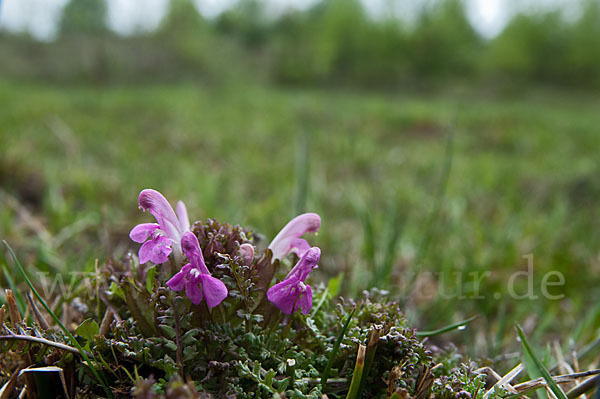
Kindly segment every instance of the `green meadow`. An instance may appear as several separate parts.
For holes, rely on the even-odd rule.
[[[69,271],[94,270],[94,263],[138,249],[127,237],[131,226],[152,219],[137,208],[137,195],[142,188],[158,189],[174,204],[179,198],[186,203],[192,220],[211,218],[249,227],[261,235],[264,246],[292,216],[305,211],[318,212],[323,221],[320,232],[310,242],[321,247],[323,254],[314,281],[338,278],[342,292],[354,296],[371,286],[390,291],[402,304],[416,328],[430,330],[479,315],[467,330],[444,335],[442,339],[467,344],[466,353],[492,357],[518,349],[514,322],[523,324],[540,347],[554,337],[566,345],[572,338],[579,348],[592,341],[600,324],[598,273],[600,269],[600,179],[600,100],[592,94],[538,89],[515,95],[455,88],[428,92],[407,91],[377,92],[337,89],[299,89],[269,86],[184,83],[137,86],[77,86],[5,81],[0,84],[0,236],[13,246],[35,282],[38,271],[64,275],[69,282]],[[3,280],[22,281],[6,251],[2,251]],[[531,274],[526,256],[533,256]]]

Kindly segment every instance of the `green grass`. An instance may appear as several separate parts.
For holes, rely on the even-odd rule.
[[[171,201],[184,200],[193,219],[210,217],[253,227],[269,241],[298,209],[318,212],[324,221],[320,233],[310,241],[322,247],[321,280],[344,272],[343,291],[353,294],[374,284],[394,291],[404,302],[419,327],[430,331],[475,315],[481,316],[462,337],[471,342],[478,334],[481,344],[469,346],[476,353],[490,353],[507,346],[515,348],[513,322],[536,321],[532,338],[559,331],[566,340],[565,327],[578,324],[581,314],[599,293],[596,276],[599,265],[600,223],[597,200],[600,196],[600,125],[599,100],[582,94],[543,91],[516,98],[502,98],[471,93],[422,94],[282,89],[247,86],[222,87],[193,85],[101,88],[0,83],[0,188],[22,202],[46,231],[24,222],[23,213],[3,196],[0,208],[0,236],[15,248],[33,278],[36,271],[64,272],[92,268],[95,257],[120,256],[133,247],[126,236],[135,223],[152,219],[137,209],[137,193],[148,186],[163,192]],[[536,295],[545,272],[559,270],[567,280],[564,288],[551,287],[551,294],[565,293],[565,301],[507,299],[506,282],[514,271],[527,269],[523,255],[534,253]],[[434,288],[441,283],[448,293],[457,288],[451,272],[491,272],[480,288],[483,299],[448,300],[441,297],[419,298],[412,292],[417,286]],[[578,344],[588,343],[600,323],[597,317],[577,332]],[[412,281],[409,271],[445,272],[445,282],[431,276]],[[452,133],[452,163],[448,160],[447,137]],[[461,283],[466,294],[475,287],[467,280]],[[447,187],[439,189],[447,172]],[[499,301],[492,297],[497,291],[503,295]],[[524,280],[518,290],[527,289]]]

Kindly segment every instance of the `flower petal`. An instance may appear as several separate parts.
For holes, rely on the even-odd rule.
[[[290,242],[290,251],[295,253],[297,256],[301,258],[311,247],[309,243],[305,239],[299,238],[295,238],[297,239],[292,239]]]
[[[198,284],[195,280],[189,281],[188,281],[185,287],[186,296],[188,297],[193,304],[197,305],[201,302],[203,298],[202,291],[198,285]]]
[[[319,215],[312,213],[306,213],[298,216],[291,220],[277,235],[270,244],[268,248],[272,250],[273,254],[273,259],[280,259],[288,255],[293,249],[293,240],[299,238],[306,233],[310,232],[313,233],[318,231],[321,223]]]
[[[182,237],[181,242],[182,249],[184,253],[189,259],[192,266],[198,269],[203,273],[210,274],[205,264],[203,256],[197,237],[193,233],[188,231],[184,233]]]
[[[186,206],[185,205],[182,201],[178,201],[176,208],[177,217],[179,222],[179,226],[180,226],[182,232],[189,230],[190,230],[190,223],[188,215]]]
[[[246,266],[250,265],[254,257],[254,246],[248,243],[245,243],[240,245],[239,250],[240,256],[242,257],[243,261]]]
[[[154,244],[151,239],[150,241],[146,241],[140,248],[138,254],[140,264],[144,264],[148,262],[152,256],[153,248],[155,244]]]
[[[169,238],[179,241],[181,236],[181,233],[179,221],[169,203],[163,195],[157,191],[152,189],[145,189],[140,192],[138,201],[141,208],[150,212],[156,219],[161,228]]]
[[[192,266],[188,263],[177,273],[170,279],[166,283],[168,287],[174,291],[180,291],[185,288],[186,280],[186,276]]]
[[[304,315],[308,315],[312,307],[312,292],[311,287],[307,285],[306,287],[305,285],[305,290],[301,297],[297,302],[297,305],[294,310],[297,310],[299,306],[300,307],[302,312]]]
[[[300,282],[296,276],[292,276],[273,286],[267,291],[267,296],[268,300],[277,306],[284,314],[292,314],[296,303],[300,294],[300,290],[298,286]]]
[[[156,264],[161,264],[167,262],[169,256],[172,251],[170,247],[170,241],[165,237],[161,235],[155,235],[152,239],[145,242],[140,248],[139,252],[139,256],[140,264],[143,264],[149,261],[149,260]]]
[[[155,230],[159,229],[159,225],[155,223],[143,223],[135,226],[130,232],[129,236],[134,242],[141,243],[145,242],[151,235]]]
[[[228,293],[227,289],[223,282],[218,279],[207,274],[201,274],[198,276],[208,307],[213,308],[219,304],[227,297]]]
[[[303,282],[311,271],[316,268],[321,255],[321,251],[319,247],[312,247],[306,252],[298,262],[290,271],[286,277],[297,276],[298,280]]]

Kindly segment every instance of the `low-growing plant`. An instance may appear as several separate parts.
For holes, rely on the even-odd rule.
[[[30,296],[27,315],[24,321],[13,296],[6,295],[11,323],[5,322],[5,306],[0,311],[0,380],[5,384],[0,393],[1,398],[16,397],[24,393],[41,398],[62,396],[80,398],[107,397],[165,398],[232,397],[329,397],[448,398],[483,398],[486,376],[455,353],[429,349],[417,332],[408,325],[399,303],[388,299],[388,293],[373,287],[356,299],[336,297],[334,288],[310,282],[310,272],[317,267],[322,252],[301,237],[306,233],[318,231],[321,221],[318,215],[308,212],[291,220],[266,248],[251,230],[210,219],[189,223],[185,205],[179,201],[175,211],[161,194],[153,190],[142,190],[139,199],[140,207],[153,215],[158,223],[144,223],[134,227],[129,234],[133,241],[142,243],[138,256],[131,253],[121,259],[109,259],[98,268],[84,289],[77,289],[78,296],[65,302],[61,310],[52,309],[38,293],[15,258],[27,281],[47,312],[63,330],[52,326]],[[25,379],[19,377],[26,367]]]

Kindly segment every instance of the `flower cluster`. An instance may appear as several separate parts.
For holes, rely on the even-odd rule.
[[[211,309],[228,297],[228,290],[223,282],[212,276],[205,263],[203,252],[196,235],[191,231],[187,210],[183,202],[178,201],[175,212],[165,197],[156,190],[146,189],[141,191],[138,199],[140,208],[144,211],[148,210],[156,219],[156,223],[143,223],[136,226],[130,231],[130,238],[134,241],[142,244],[138,254],[140,263],[152,262],[156,264],[163,264],[172,259],[178,266],[182,264],[184,255],[189,262],[185,263],[178,272],[167,281],[167,286],[174,291],[184,291],[193,304],[198,305],[204,298]],[[300,308],[303,314],[308,314],[312,305],[312,289],[305,282],[310,272],[318,266],[321,250],[317,247],[312,247],[302,236],[307,233],[317,233],[321,223],[320,217],[313,213],[305,213],[294,218],[277,234],[268,247],[272,254],[272,261],[282,260],[294,252],[300,259],[282,281],[267,289],[266,298],[286,314],[291,314]],[[255,249],[253,245],[245,243],[239,246],[239,253],[245,264],[250,265],[254,259]]]

